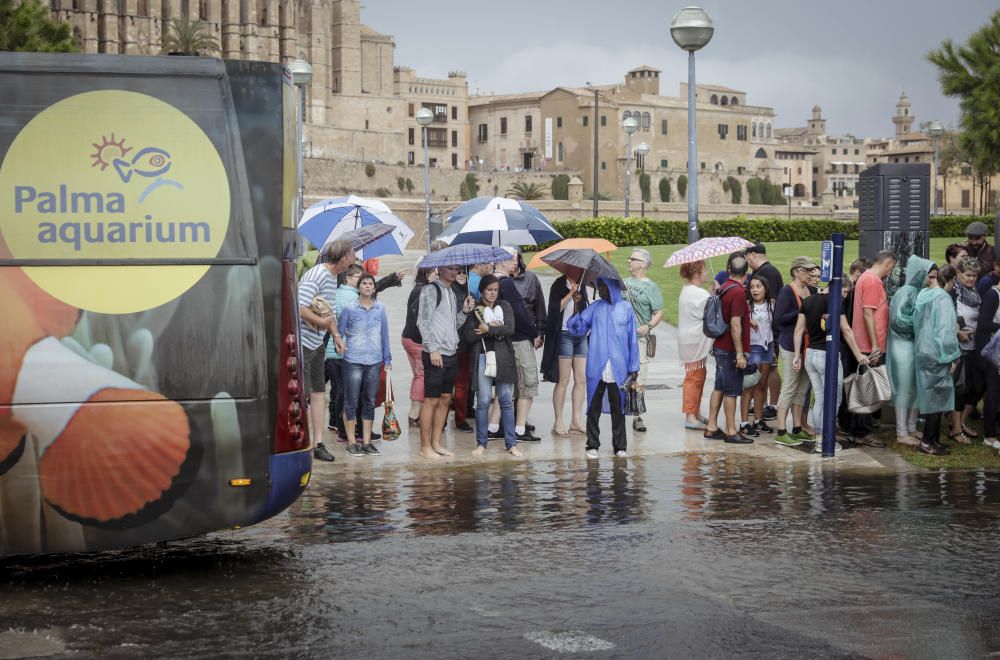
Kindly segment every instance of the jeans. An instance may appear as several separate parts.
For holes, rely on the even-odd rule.
[[[362,420],[374,420],[375,400],[380,381],[381,369],[381,363],[370,365],[365,365],[353,363],[343,360],[343,382],[344,386],[343,415],[348,419],[356,418],[360,398]]]
[[[477,371],[476,439],[479,446],[486,447],[488,442],[488,421],[491,396],[491,391],[495,385],[501,412],[502,427],[504,431],[505,448],[509,450],[516,445],[515,420],[513,401],[514,383],[495,383],[495,379],[484,374],[486,361],[485,355],[481,353],[479,357]]]
[[[812,387],[814,399],[813,416],[813,425],[818,433],[822,433],[823,423],[824,400],[826,375],[825,371],[826,365],[826,351],[807,348],[806,353],[805,369]],[[837,364],[837,403],[835,409],[839,407],[843,394],[842,386],[843,378],[842,367],[838,359]]]

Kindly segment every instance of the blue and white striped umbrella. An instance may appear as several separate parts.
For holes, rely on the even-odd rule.
[[[414,233],[404,221],[393,214],[387,205],[378,200],[352,196],[327,199],[313,205],[306,209],[299,223],[298,231],[310,241],[315,247],[319,248],[341,237],[344,233],[362,227],[381,223],[393,226],[391,233],[363,247],[361,251],[363,260],[390,254],[401,254]]]
[[[460,205],[448,218],[448,226],[437,238],[450,244],[473,243],[492,245],[535,245],[563,238],[538,209],[522,201],[497,197],[478,197]]]

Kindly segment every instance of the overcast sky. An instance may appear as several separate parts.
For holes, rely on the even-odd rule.
[[[936,118],[948,125],[958,123],[958,102],[941,94],[934,67],[924,57],[947,37],[961,44],[997,10],[996,0],[836,0],[706,0],[701,4],[712,16],[716,29],[712,42],[697,55],[697,80],[745,90],[748,104],[774,107],[779,127],[804,126],[813,104],[822,106],[830,134],[851,133],[862,138],[893,135],[891,120],[901,89],[909,95],[918,122]],[[421,76],[443,77],[452,69],[468,72],[470,91],[505,93],[548,89],[560,85],[605,84],[621,82],[626,71],[642,63],[661,69],[661,93],[676,96],[687,75],[686,54],[672,42],[668,29],[673,14],[687,3],[650,0],[363,0],[362,21],[377,31],[396,37],[396,64],[413,66]]]

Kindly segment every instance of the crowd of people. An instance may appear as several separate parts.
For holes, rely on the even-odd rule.
[[[837,443],[840,448],[857,445],[886,446],[873,431],[880,425],[881,412],[853,414],[847,405],[845,376],[855,373],[860,367],[886,365],[892,392],[890,405],[895,415],[896,442],[938,456],[949,452],[942,433],[942,417],[949,418],[948,441],[969,445],[981,436],[967,424],[971,416],[983,417],[983,444],[1000,450],[996,419],[1000,406],[1000,370],[982,354],[1000,325],[1000,269],[997,249],[986,242],[987,226],[975,221],[966,228],[967,243],[948,245],[942,266],[913,255],[902,265],[892,251],[881,251],[871,260],[857,259],[842,278],[839,357],[837,379]],[[790,283],[784,285],[780,272],[767,262],[765,245],[758,244],[729,256],[726,270],[716,275],[709,293],[703,286],[710,276],[706,262],[687,263],[679,271],[684,283],[679,299],[678,351],[685,368],[683,407],[686,429],[702,430],[705,438],[749,445],[763,433],[774,434],[776,444],[822,450],[816,436],[823,431],[829,296],[820,287],[820,268],[808,257],[795,257],[789,270]],[[728,331],[715,339],[703,332],[707,300],[716,295]],[[715,381],[707,419],[700,412],[708,356],[715,357]],[[902,270],[904,284],[889,298],[886,279]],[[923,419],[923,432],[918,431],[918,419]]]
[[[537,275],[527,270],[517,248],[505,248],[511,258],[494,263],[417,269],[408,299],[401,343],[412,371],[406,427],[420,436],[420,456],[430,459],[453,455],[441,441],[451,415],[455,431],[474,434],[473,456],[484,454],[491,440],[503,440],[506,452],[521,457],[518,445],[542,440],[529,420],[541,380],[553,383],[553,437],[586,436],[585,455],[596,457],[601,446],[599,416],[611,415],[613,455],[627,456],[626,416],[631,414],[634,433],[648,430],[634,399],[644,397],[649,360],[656,352],[654,329],[664,320],[664,301],[659,286],[647,276],[652,256],[642,247],[630,253],[627,278],[599,277],[582,284],[563,274],[553,281],[547,299]],[[948,246],[941,265],[913,255],[902,265],[890,250],[852,263],[842,278],[837,400],[838,447],[886,445],[875,433],[883,412],[855,413],[848,406],[844,378],[864,367],[886,366],[892,386],[897,442],[936,456],[948,452],[944,439],[967,445],[981,437],[967,422],[984,402],[982,443],[999,449],[1000,371],[981,355],[1000,324],[1000,260],[981,221],[966,227],[967,242]],[[706,261],[681,264],[683,285],[678,302],[677,352],[684,369],[682,408],[686,429],[729,443],[750,444],[765,433],[779,445],[820,451],[827,369],[828,294],[820,285],[820,267],[807,256],[794,258],[785,278],[768,259],[766,246],[759,243],[729,256],[725,270],[713,276]],[[309,418],[316,459],[335,460],[323,439],[324,420],[351,456],[379,455],[374,416],[393,362],[387,310],[376,298],[385,287],[402,285],[405,270],[376,281],[377,265],[358,263],[349,243],[335,240],[299,283],[304,382],[309,393]],[[707,417],[701,411],[710,357],[715,370]],[[706,318],[711,308],[726,327],[710,337]],[[903,270],[902,285],[890,297],[885,280]],[[941,431],[946,416],[951,429]]]

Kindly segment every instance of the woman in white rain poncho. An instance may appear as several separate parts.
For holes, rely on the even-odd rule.
[[[940,443],[941,414],[953,411],[955,390],[951,375],[955,362],[961,354],[957,336],[957,317],[951,297],[937,284],[937,266],[931,267],[926,287],[919,292],[916,299],[913,316],[917,395],[920,413],[925,417],[924,435],[918,448],[921,452],[939,455],[949,453]]]
[[[914,446],[918,446],[920,437],[916,434],[917,400],[916,367],[914,359],[914,336],[913,317],[915,301],[920,291],[925,286],[928,274],[933,264],[929,260],[916,256],[910,256],[905,266],[905,284],[893,295],[890,307],[890,319],[887,362],[893,393],[896,418],[896,438],[898,443]]]

